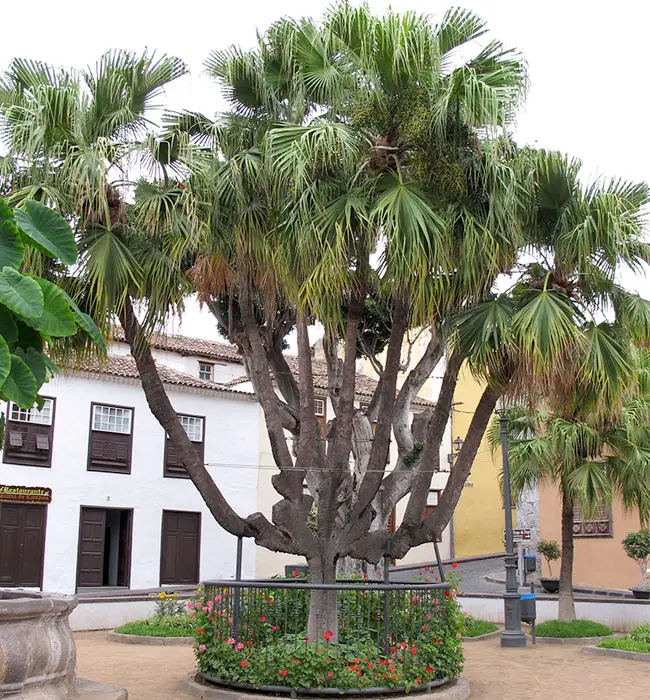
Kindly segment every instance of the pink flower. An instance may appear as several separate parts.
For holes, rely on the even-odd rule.
[[[462,638],[462,634],[461,633],[457,633],[456,636],[457,639],[461,639]]]
[[[264,616],[260,616],[259,619],[260,622],[266,622],[267,620],[268,619]]]
[[[221,594],[214,597],[214,602],[220,602],[222,598]]]
[[[230,638],[225,642],[230,645],[234,645],[236,642],[237,641],[233,638]]]
[[[206,646],[205,644],[201,644],[199,647],[199,652],[204,652],[206,650]]]
[[[237,643],[237,646],[236,644],[235,648],[237,651],[241,651],[244,647],[243,643],[239,642],[241,643]]]
[[[194,605],[192,601],[187,601],[186,604],[186,609],[189,610],[193,609],[194,607]]]

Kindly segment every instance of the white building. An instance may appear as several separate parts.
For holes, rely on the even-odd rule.
[[[235,569],[236,540],[215,522],[176,458],[161,427],[149,410],[128,345],[119,339],[111,345],[106,363],[89,363],[52,379],[40,392],[47,400],[41,411],[4,407],[7,419],[0,475],[0,587],[29,587],[65,593],[79,593],[94,600],[127,591],[134,600],[137,592],[163,587],[191,586],[203,579],[233,577]],[[245,379],[243,364],[234,346],[173,335],[154,339],[153,354],[170,399],[215,480],[235,510],[245,516],[258,510],[269,516],[277,496],[270,483],[274,468],[261,409]],[[303,563],[295,558],[270,552],[244,542],[243,576],[264,577],[282,572],[285,564]],[[83,615],[76,610],[78,628],[109,626],[149,612],[151,602],[115,615]],[[323,422],[333,415],[326,393],[325,378],[316,374],[316,410]],[[408,554],[407,562],[432,561],[434,552],[429,544]],[[368,401],[375,385],[372,379],[360,377],[358,402]],[[442,490],[448,475],[436,474],[431,488]],[[443,557],[449,556],[449,539],[446,533],[441,547]],[[400,503],[395,518],[401,520]]]

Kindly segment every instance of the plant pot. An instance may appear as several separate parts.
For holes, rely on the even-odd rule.
[[[559,578],[540,578],[539,581],[542,587],[546,592],[551,593],[557,593],[559,590]]]
[[[639,588],[631,587],[630,589],[635,599],[650,600],[650,587]]]

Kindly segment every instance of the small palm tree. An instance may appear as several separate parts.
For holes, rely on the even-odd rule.
[[[643,521],[650,515],[650,461],[647,456],[650,448],[650,396],[647,392],[646,380],[650,364],[650,355],[645,351],[639,351],[634,365],[640,379],[633,390],[629,388],[616,416],[603,420],[598,410],[588,407],[588,403],[576,405],[570,415],[519,407],[510,408],[508,420],[511,485],[515,497],[532,484],[551,483],[558,486],[562,501],[562,533],[559,620],[575,619],[572,581],[574,508],[577,504],[588,518],[601,505],[610,505],[615,497],[620,498],[625,508],[637,511]],[[496,429],[493,425],[490,436],[493,445],[497,439]],[[554,404],[553,396],[544,401],[550,406]]]

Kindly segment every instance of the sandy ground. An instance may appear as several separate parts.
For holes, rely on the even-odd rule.
[[[466,644],[467,665],[463,675],[471,682],[471,700],[593,700],[597,698],[610,698],[614,700],[650,700],[650,664],[621,659],[583,655],[579,646],[563,645],[542,645],[514,650],[501,650],[498,639]],[[81,677],[123,687],[129,691],[129,700],[185,700],[191,697],[182,691],[181,680],[193,667],[192,647],[172,647],[129,645],[108,642],[106,632],[83,632],[76,634],[78,665],[77,673]]]

